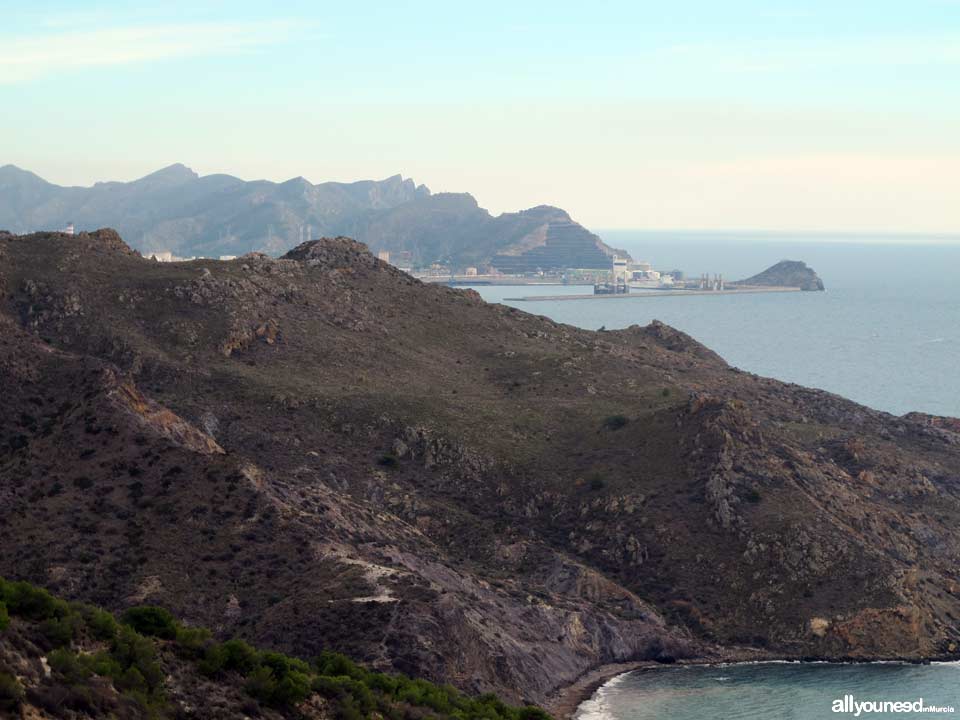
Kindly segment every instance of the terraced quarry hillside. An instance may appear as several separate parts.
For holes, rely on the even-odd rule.
[[[571,268],[610,270],[612,266],[613,251],[602,243],[598,237],[576,223],[554,219],[513,247],[494,256],[490,263],[501,272],[511,274]]]

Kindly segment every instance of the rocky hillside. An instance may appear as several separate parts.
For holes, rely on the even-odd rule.
[[[480,207],[472,196],[465,194],[440,194],[421,198],[412,203],[368,213],[343,226],[343,233],[361,240],[375,250],[386,250],[392,253],[409,253],[415,267],[438,261],[456,268],[489,266],[508,274],[581,268],[611,269],[613,254],[628,255],[604,244],[600,238],[572,220],[566,212],[556,207],[540,206],[516,213],[505,213],[495,217]]]
[[[308,658],[324,650],[344,651],[377,670],[399,670],[473,691],[495,690],[511,702],[537,701],[597,664],[643,658],[722,657],[725,648],[742,644],[778,656],[927,657],[956,654],[960,640],[960,437],[949,423],[878,413],[838,397],[740,372],[688,337],[662,324],[592,333],[483,301],[474,293],[420,284],[345,238],[303,244],[280,260],[254,254],[229,262],[157,263],[140,258],[111,230],[71,237],[55,233],[0,239],[0,520],[0,573],[117,610],[144,603],[166,606],[185,622]]]
[[[375,251],[401,252],[419,267],[442,261],[460,269],[469,265],[487,265],[499,254],[496,266],[507,272],[574,267],[609,267],[611,249],[558,208],[542,207],[493,217],[468,194],[431,194],[428,189],[398,175],[382,181],[313,184],[300,177],[281,183],[242,180],[225,174],[201,176],[179,163],[132,182],[107,182],[88,187],[59,187],[12,165],[0,167],[0,228],[24,233],[38,229],[60,229],[73,222],[78,228],[115,227],[140,252],[170,251],[178,257],[240,255],[254,250],[278,255],[303,241],[326,234],[347,234],[363,241]]]
[[[759,274],[733,284],[748,286],[764,286],[800,288],[806,291],[821,291],[825,289],[822,281],[815,271],[807,266],[803,261],[782,260]]]
[[[130,607],[118,621],[112,614],[87,604],[67,602],[25,582],[7,582],[0,577],[0,715],[6,718],[66,720],[135,718],[217,720],[259,717],[271,719],[294,718],[301,720],[362,720],[365,716],[396,720],[413,717],[435,720],[549,720],[549,716],[537,707],[511,708],[493,696],[468,697],[447,686],[441,687],[422,680],[368,671],[341,654],[324,652],[310,662],[275,652],[259,650],[240,640],[216,641],[208,629],[181,625],[165,609],[153,606]]]

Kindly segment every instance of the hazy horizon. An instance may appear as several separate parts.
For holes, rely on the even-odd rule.
[[[920,0],[916,3],[734,0],[721,6],[702,0],[671,4],[614,2],[597,5],[534,2],[466,8],[430,1],[407,8],[379,2],[362,9],[294,1],[276,10],[253,2],[170,3],[130,7],[114,0],[91,7],[69,1],[8,7],[0,37],[0,94],[11,111],[0,118],[0,158],[62,185],[88,185],[99,180],[130,180],[179,161],[204,174],[221,173],[280,181],[301,175],[313,182],[385,178],[399,171],[438,192],[469,192],[495,214],[547,203],[561,207],[589,228],[736,228],[875,233],[960,234],[956,195],[960,182],[960,102],[960,4],[954,0]]]

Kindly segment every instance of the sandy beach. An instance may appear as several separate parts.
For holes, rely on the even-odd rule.
[[[662,664],[651,660],[604,664],[585,673],[572,683],[558,690],[543,704],[543,708],[557,720],[570,720],[582,702],[588,699],[604,684],[618,675],[640,669],[662,667]],[[751,648],[734,647],[724,649],[716,654],[703,657],[678,660],[676,664],[683,665],[706,665],[720,663],[767,661],[781,659],[781,657]]]

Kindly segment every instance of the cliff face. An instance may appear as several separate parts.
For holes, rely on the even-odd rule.
[[[928,656],[957,652],[960,610],[960,438],[948,423],[880,414],[835,396],[741,373],[685,335],[661,324],[596,334],[484,302],[474,293],[422,284],[371,256],[362,245],[343,238],[305,244],[278,261],[254,255],[225,263],[159,264],[139,258],[106,232],[71,238],[56,234],[0,238],[0,389],[8,409],[0,418],[0,572],[116,608],[139,601],[167,605],[186,620],[308,656],[323,648],[345,650],[376,667],[400,669],[474,690],[495,689],[511,700],[538,700],[592,666],[616,660],[715,654],[717,645],[748,644],[783,655]]]
[[[733,284],[739,285],[783,287],[796,287],[806,291],[821,291],[825,289],[822,281],[817,274],[802,261],[783,260],[758,274]]]

